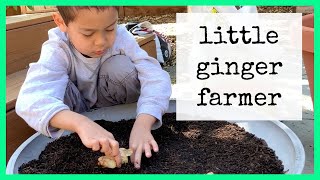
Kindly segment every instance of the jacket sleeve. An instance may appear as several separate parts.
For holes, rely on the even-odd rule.
[[[133,35],[129,32],[123,29],[121,32],[122,43],[124,47],[125,54],[130,57],[134,64],[138,72],[138,78],[141,84],[141,93],[137,105],[137,115],[143,113],[151,115],[157,118],[157,122],[153,125],[152,129],[158,129],[162,124],[162,116],[167,110],[169,105],[169,101],[171,94],[171,82],[170,77],[168,73],[162,69],[158,61],[147,54],[137,43]]]
[[[63,103],[66,88],[68,81],[68,67],[67,54],[59,44],[47,42],[43,45],[39,61],[35,63],[31,63],[25,80],[20,90],[16,104],[16,113],[20,116],[27,122],[27,124],[39,132],[47,136],[54,138],[58,138],[62,134],[63,130],[57,129],[49,126],[50,119],[58,112],[70,108]]]

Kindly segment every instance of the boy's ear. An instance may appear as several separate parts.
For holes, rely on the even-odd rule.
[[[62,17],[59,13],[56,12],[52,14],[52,17],[55,23],[59,28],[62,32],[66,32],[67,31],[67,27]]]

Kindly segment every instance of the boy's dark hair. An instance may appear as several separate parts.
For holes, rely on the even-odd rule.
[[[103,11],[110,8],[115,8],[119,13],[119,7],[117,6],[56,6],[66,25],[68,25],[70,21],[71,22],[75,20],[77,12],[78,11],[82,9],[96,9],[98,11]]]

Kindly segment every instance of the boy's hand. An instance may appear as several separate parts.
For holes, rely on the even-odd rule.
[[[152,125],[156,122],[156,118],[150,115],[146,114],[140,114],[137,118],[131,131],[129,142],[129,147],[133,150],[133,154],[131,156],[131,162],[134,163],[135,168],[139,169],[140,168],[141,160],[142,153],[145,152],[145,156],[149,159],[152,155],[151,152],[151,148],[154,152],[158,152],[158,145],[156,141],[154,139],[151,133],[151,129]]]
[[[112,134],[97,124],[90,120],[85,120],[87,121],[82,121],[78,124],[77,131],[76,131],[80,138],[82,142],[86,147],[90,148],[94,151],[98,151],[99,150],[106,155],[110,155],[110,156],[114,157],[115,161],[116,161],[117,167],[121,167],[121,159],[119,149],[119,144],[114,138]]]

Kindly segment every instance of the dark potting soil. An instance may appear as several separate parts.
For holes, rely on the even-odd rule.
[[[209,173],[260,173],[269,174],[284,173],[284,169],[282,163],[276,156],[274,151],[268,147],[265,141],[256,137],[252,134],[247,132],[235,124],[224,121],[176,121],[176,114],[166,114],[163,118],[163,126],[157,130],[151,131],[159,146],[159,153],[153,153],[151,158],[147,158],[143,156],[140,170],[136,170],[131,163],[126,164],[119,168],[112,169],[102,168],[97,165],[98,158],[104,154],[98,152],[94,152],[84,146],[76,133],[62,137],[48,144],[45,149],[40,155],[38,160],[34,160],[22,165],[19,169],[19,173],[48,173],[53,174],[57,173],[62,174],[68,173],[84,174],[99,173],[134,174],[139,173],[143,174],[148,173],[156,174],[171,173],[175,174],[188,173],[204,174]],[[116,122],[115,123],[102,120],[98,120],[97,123],[109,131],[112,132],[120,147],[128,148],[128,142],[130,133],[134,120]]]

